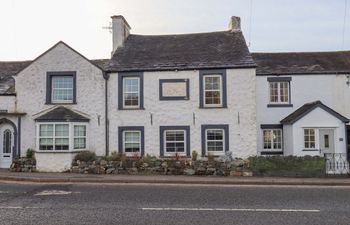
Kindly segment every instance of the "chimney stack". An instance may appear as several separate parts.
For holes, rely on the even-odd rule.
[[[229,26],[229,30],[233,32],[237,31],[241,31],[241,24],[240,17],[232,16],[230,19]]]
[[[111,17],[112,19],[112,33],[113,45],[112,56],[118,48],[123,46],[125,41],[127,38],[129,36],[131,27],[130,26],[127,22],[125,18],[121,15],[115,15]]]

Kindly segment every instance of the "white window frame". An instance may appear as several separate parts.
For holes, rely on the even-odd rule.
[[[266,151],[282,151],[283,145],[283,133],[282,129],[263,129],[263,149]],[[271,141],[270,139],[271,148],[265,148],[265,137],[264,132],[266,131],[270,132],[271,137],[272,136],[274,135],[273,133],[274,131],[278,131],[280,132],[281,142],[281,148],[274,148],[274,143],[275,143],[272,137]]]
[[[51,102],[54,103],[73,103],[74,99],[74,76],[70,75],[52,75],[51,80]],[[70,100],[54,100],[54,90],[70,90],[70,88],[54,88],[54,79],[57,78],[61,78],[63,77],[68,77],[72,79],[72,89],[71,87],[72,93],[72,99]]]
[[[212,75],[203,75],[203,106],[206,107],[222,107],[223,105],[223,90],[222,75],[216,75],[210,74]],[[208,91],[219,91],[220,93],[220,104],[206,104],[206,92]],[[220,81],[220,88],[218,89],[206,90],[206,84],[205,79],[209,77],[218,77]]]
[[[318,135],[318,129],[312,128],[303,128],[303,148],[306,150],[313,150],[317,149],[317,145],[318,141],[317,139]],[[314,146],[313,148],[307,147],[306,148],[305,141],[306,143],[305,136],[305,130],[313,130],[314,132]],[[310,141],[310,137],[312,136],[308,135],[309,136],[309,140],[308,142],[310,147],[310,143],[313,143]]]
[[[142,148],[142,142],[141,144],[142,138],[142,132],[139,130],[134,130],[130,129],[132,130],[123,130],[122,133],[122,147],[123,153],[126,153],[124,154],[131,156],[129,155],[134,155],[136,153],[141,154]],[[125,149],[125,143],[126,145],[125,138],[125,133],[127,132],[135,132],[139,133],[139,142],[127,142],[130,143],[134,144],[137,143],[139,144],[139,151],[137,152],[126,152]]]
[[[42,152],[70,152],[87,150],[89,145],[89,140],[88,123],[80,122],[38,122],[40,123],[36,123],[36,146],[37,151]],[[40,147],[40,137],[41,139],[40,132],[40,125],[54,125],[53,134],[53,139],[55,140],[55,125],[69,125],[69,146],[68,150],[55,150],[55,141],[53,143],[53,150],[41,150]],[[86,128],[86,148],[82,149],[74,149],[74,126],[77,125],[84,125]],[[48,138],[52,138],[51,137],[48,137]]]
[[[272,104],[289,104],[290,102],[290,82],[286,81],[270,81],[269,84],[269,103]],[[282,98],[281,91],[281,83],[286,83],[287,85],[287,94],[288,100],[286,101],[281,101],[281,96]],[[277,101],[271,101],[271,84],[276,84],[277,82]]]
[[[186,137],[187,133],[186,133],[187,131],[183,129],[167,129],[165,130],[164,131],[163,139],[164,141],[164,155],[167,156],[171,156],[177,153],[178,154],[182,156],[185,156],[187,152],[187,147],[186,149],[187,143],[187,139]],[[184,143],[184,152],[167,152],[167,150],[166,146],[167,142],[176,143]],[[167,132],[175,132],[173,131],[177,132],[180,131],[184,133],[184,140],[182,141],[167,141],[166,138]]]
[[[225,131],[225,129],[215,128],[209,128],[205,130],[205,138],[206,152],[207,154],[218,155],[222,155],[223,152],[224,154],[226,150],[225,147],[225,134],[226,136]],[[214,140],[208,140],[208,131],[210,130],[214,130],[219,131],[219,130],[223,132],[223,137],[222,141],[223,145],[223,150],[221,151],[208,151],[208,141],[214,142],[212,141]],[[217,142],[219,141],[214,141]]]
[[[72,146],[74,150],[85,150],[87,147],[87,125],[85,124],[79,124],[75,123],[71,126],[73,127],[72,130],[73,134],[72,132],[73,140],[73,146]],[[74,128],[77,126],[85,126],[85,136],[75,136],[74,132]],[[75,139],[79,139],[77,138],[81,139],[79,138],[84,138],[85,140],[85,148],[75,148]]]
[[[141,101],[140,97],[141,97],[140,93],[141,89],[140,84],[140,77],[123,77],[122,80],[122,87],[123,92],[122,94],[123,108],[130,109],[135,109],[140,108],[140,101]],[[137,93],[135,92],[127,92],[126,93],[124,84],[125,80],[137,80],[138,82],[138,93],[137,91],[138,97],[138,103],[139,104],[130,106],[131,105],[125,105],[125,94],[128,93]]]

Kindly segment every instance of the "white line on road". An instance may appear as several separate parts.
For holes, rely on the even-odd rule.
[[[16,206],[0,206],[0,209],[39,209],[39,207],[30,207]]]
[[[254,209],[234,208],[142,208],[142,210],[147,211],[226,211],[255,212],[303,212],[316,213],[320,212],[320,210],[314,209]]]

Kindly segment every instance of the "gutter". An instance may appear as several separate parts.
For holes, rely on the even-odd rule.
[[[109,73],[104,71],[103,72],[103,76],[105,80],[105,143],[105,155],[108,156],[109,154],[109,126],[108,109],[108,85]]]

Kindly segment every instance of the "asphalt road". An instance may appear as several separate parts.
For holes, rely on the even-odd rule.
[[[330,187],[310,186],[306,187],[268,186],[234,186],[174,185],[153,185],[131,184],[127,185],[65,184],[34,184],[0,183],[0,224],[8,225],[13,224],[33,224],[37,225],[44,224],[106,224],[110,225],[117,224],[159,224],[163,225],[178,224],[190,225],[195,224],[247,224],[251,225],[260,224],[278,225],[287,224],[345,224],[350,224],[350,188],[344,187]]]

